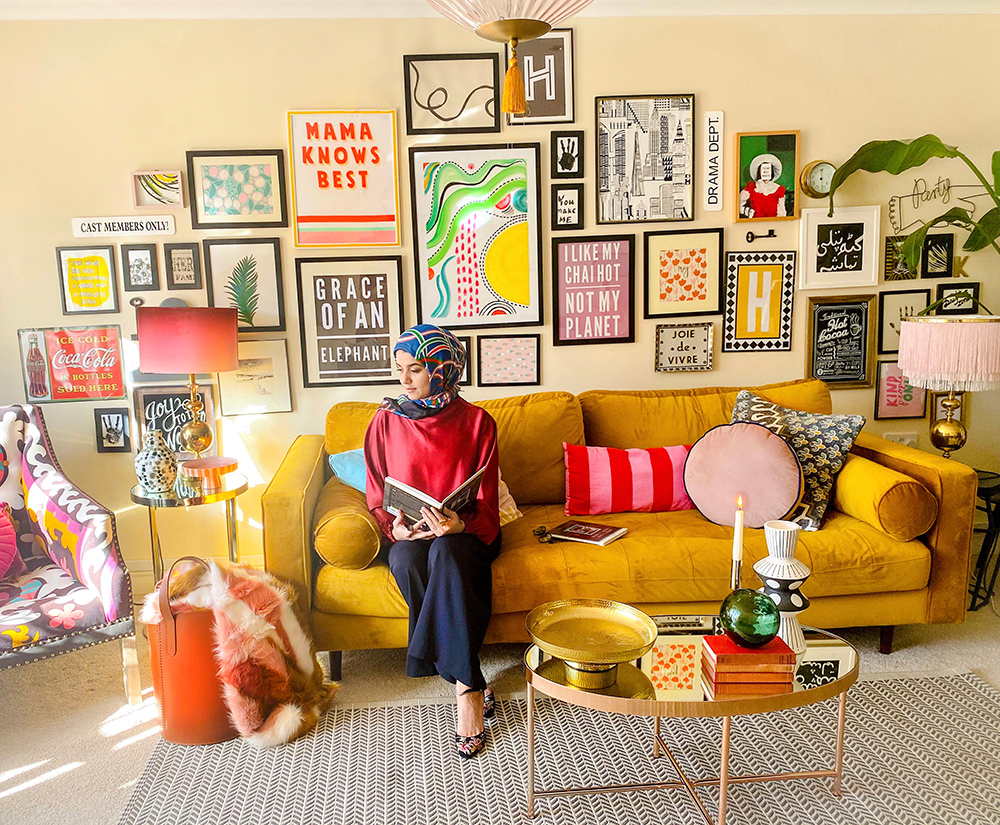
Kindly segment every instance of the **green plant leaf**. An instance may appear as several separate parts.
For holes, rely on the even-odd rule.
[[[909,271],[913,273],[917,272],[924,240],[930,229],[940,224],[948,224],[967,229],[974,229],[976,224],[967,211],[959,207],[954,207],[943,214],[923,225],[906,237],[901,249],[902,255]]]
[[[979,220],[971,232],[963,247],[964,251],[977,251],[984,248],[997,240],[1000,235],[1000,208],[994,207]]]
[[[855,171],[866,171],[871,173],[888,172],[893,175],[897,175],[909,169],[920,166],[932,158],[953,158],[958,156],[958,147],[948,146],[934,135],[928,134],[921,137],[905,141],[872,141],[862,146],[835,171],[831,184],[829,217],[833,215],[834,203],[833,198],[836,191]]]
[[[227,285],[226,290],[232,303],[238,310],[239,322],[253,327],[253,320],[259,300],[257,289],[258,278],[256,269],[257,265],[255,259],[248,255],[241,259],[235,267]]]
[[[991,162],[994,187],[994,194],[1000,194],[1000,150],[993,153]]]

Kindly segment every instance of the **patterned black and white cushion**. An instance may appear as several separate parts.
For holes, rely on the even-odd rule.
[[[788,442],[800,463],[804,476],[805,490],[801,503],[788,518],[807,531],[818,530],[828,505],[833,484],[846,459],[848,452],[866,422],[863,415],[824,415],[785,408],[768,401],[745,389],[737,395],[732,414],[732,422],[746,421],[761,424],[782,437]]]

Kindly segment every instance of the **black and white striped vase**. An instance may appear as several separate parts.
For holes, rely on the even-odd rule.
[[[799,590],[811,573],[810,568],[794,556],[800,526],[792,522],[780,520],[772,520],[763,524],[769,555],[752,566],[764,586],[759,589],[773,600],[779,611],[780,621],[778,636],[786,642],[796,655],[796,665],[800,664],[807,647],[797,614],[809,606],[809,600]]]

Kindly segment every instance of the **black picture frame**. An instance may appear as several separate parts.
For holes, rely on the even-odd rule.
[[[557,183],[551,185],[550,224],[551,232],[579,230],[584,228],[584,183]],[[560,223],[566,218],[560,216],[560,197],[562,193],[570,191],[576,193],[576,221]]]
[[[861,295],[809,297],[809,309],[807,335],[806,376],[820,379],[835,389],[871,388],[874,383],[875,361],[875,332],[873,318],[875,307],[875,293]]]
[[[552,179],[575,179],[584,177],[585,151],[585,132],[581,130],[558,130],[552,132],[550,136],[550,175]]]
[[[168,290],[199,290],[203,288],[203,283],[201,263],[200,245],[196,242],[191,243],[176,243],[164,244],[164,263],[165,277]],[[178,281],[173,254],[175,250],[179,252],[189,251],[192,256],[192,266],[191,281]]]
[[[122,271],[123,289],[127,292],[143,292],[158,291],[160,287],[159,268],[156,244],[122,244],[120,248]],[[149,257],[151,273],[151,280],[149,284],[136,283],[133,279],[131,254],[140,252],[148,253]]]
[[[477,383],[479,387],[537,386],[541,384],[541,361],[540,333],[525,333],[514,335],[481,335],[477,337],[477,353],[476,357],[477,377]],[[493,341],[508,340],[512,339],[528,339],[533,341],[535,363],[534,368],[535,374],[533,380],[517,381],[506,381],[484,380],[483,369],[484,360],[483,349],[484,344]]]
[[[795,251],[756,252],[750,251],[726,252],[726,274],[723,325],[722,352],[790,351],[792,347],[792,324],[795,290],[795,276],[797,255]],[[740,317],[746,314],[748,305],[741,300],[740,279],[745,275],[749,278],[755,277],[767,267],[780,268],[781,275],[777,310],[774,319],[778,327],[774,336],[751,335],[749,325],[741,332]]]
[[[130,413],[128,407],[94,408],[96,448],[98,453],[131,453],[131,430]]]
[[[950,233],[928,233],[924,239],[921,251],[920,273],[922,278],[952,278],[954,270],[954,235]]]
[[[661,230],[643,233],[643,261],[644,269],[643,292],[644,304],[643,319],[691,317],[707,315],[716,315],[722,313],[725,294],[725,274],[724,229],[720,227],[707,227],[698,229]],[[706,245],[706,264],[714,270],[714,277],[710,281],[706,274],[706,298],[703,308],[690,310],[682,308],[670,312],[658,311],[654,308],[652,288],[652,279],[661,277],[660,266],[651,266],[651,252],[680,247],[665,243],[661,246],[657,239],[674,239],[681,241],[688,236],[692,241],[703,235],[711,242],[711,246]],[[715,293],[713,301],[708,292],[709,284]]]
[[[140,386],[133,388],[133,406],[136,419],[136,439],[141,444],[148,429],[158,429],[162,431],[163,437],[168,446],[180,460],[195,458],[194,453],[183,450],[180,445],[180,430],[192,418],[187,405],[190,398],[190,387],[181,384],[175,385]],[[198,384],[198,398],[203,404],[202,420],[207,421],[210,425],[215,421],[216,413],[214,384]],[[217,455],[218,442],[214,441],[204,455],[209,456]]]
[[[472,336],[455,336],[462,344],[466,353],[466,362],[464,371],[462,376],[458,383],[461,386],[472,386],[473,382],[472,377],[473,373],[472,362],[473,364]]]
[[[919,289],[883,291],[879,293],[878,334],[878,340],[877,351],[879,355],[895,354],[899,352],[898,343],[899,330],[897,326],[901,321],[903,315],[899,306],[890,306],[897,302],[905,300],[904,296],[918,296],[924,300],[915,300],[904,308],[908,310],[905,317],[916,314],[931,303],[931,293],[929,289]]]
[[[189,197],[189,206],[193,229],[249,229],[282,228],[288,226],[288,213],[287,188],[285,172],[284,149],[201,150],[187,151],[186,156]],[[271,188],[272,194],[276,192],[280,200],[277,219],[271,220],[255,220],[250,217],[232,215],[232,220],[210,220],[199,216],[203,182],[201,176],[195,174],[195,161],[200,158],[217,158],[221,160],[227,160],[235,158],[256,158],[264,161],[273,158],[276,166],[276,183]]]
[[[910,415],[892,415],[880,414],[880,409],[882,405],[883,387],[886,377],[885,373],[894,365],[898,368],[898,361],[877,361],[877,371],[875,392],[874,415],[874,420],[916,420],[926,418],[929,392],[921,386],[912,388],[922,394],[923,403],[920,414]]]
[[[499,133],[501,129],[500,96],[501,92],[500,59],[498,52],[460,54],[420,54],[403,56],[404,91],[406,135],[466,134],[482,134]],[[490,61],[492,66],[493,90],[489,103],[483,108],[487,115],[492,115],[493,122],[489,126],[426,127],[414,126],[414,106],[429,111],[447,104],[452,97],[446,88],[439,87],[428,92],[422,103],[417,101],[420,80],[418,62],[469,61]],[[443,124],[458,118],[478,91],[483,87],[479,86],[468,91],[463,100],[462,107],[457,115],[446,117],[434,114]],[[438,99],[442,100],[436,107],[433,101]],[[415,72],[415,80],[411,79]]]
[[[509,126],[574,123],[575,119],[575,62],[572,28],[550,29],[552,30],[537,38],[517,44],[517,62],[521,70],[525,85],[526,112],[520,115],[510,114],[506,117]],[[563,94],[564,110],[561,114],[533,111],[532,84],[541,84],[548,94],[549,83],[558,100],[560,67],[563,75]],[[540,73],[533,65],[533,71],[528,71],[525,62],[527,56],[537,57],[547,49],[545,44],[555,40],[562,40],[563,47],[562,62],[555,58],[552,75],[545,70]],[[511,55],[509,41],[505,44],[504,65],[509,65]]]
[[[634,343],[636,333],[635,312],[635,271],[636,237],[631,234],[614,235],[552,237],[552,294],[553,298],[552,331],[554,346],[572,346],[596,344]],[[624,311],[612,312],[610,296],[606,301],[608,310],[603,325],[598,321],[603,291],[614,284],[594,283],[589,285],[584,283],[565,286],[561,284],[560,248],[574,246],[582,248],[593,245],[600,259],[596,266],[606,266],[611,261],[600,249],[601,245],[627,243],[627,273],[624,283],[619,282],[617,291],[618,299],[613,305],[618,307],[623,297],[625,302]],[[578,338],[568,337],[570,320],[576,325],[586,312],[589,321],[590,312],[594,312],[595,325],[588,337]],[[606,333],[615,315],[628,319],[626,334],[616,336]],[[573,278],[588,279],[597,274],[589,271],[587,262],[583,261],[574,267]],[[567,319],[565,311],[569,302],[578,300],[581,315],[574,319]],[[564,319],[567,323],[564,335]],[[598,308],[593,310],[596,301]]]
[[[936,288],[936,301],[948,299],[950,294],[962,292],[968,292],[976,302],[980,299],[980,282],[958,282],[956,283],[939,283]],[[968,307],[948,308],[948,301],[936,308],[935,315],[946,316],[966,315],[977,314],[979,307],[974,302],[970,302]]]
[[[103,314],[114,314],[119,312],[119,300],[116,268],[116,258],[114,246],[109,244],[93,244],[84,246],[56,247],[56,251],[62,314],[67,316]],[[108,297],[111,306],[101,306],[93,309],[77,308],[71,306],[72,292],[67,282],[69,278],[68,261],[64,261],[64,254],[76,252],[82,253],[95,253],[108,264]],[[86,258],[96,257],[91,254]],[[108,304],[107,299],[102,304]]]
[[[213,249],[229,246],[256,246],[269,247],[273,253],[274,278],[273,294],[277,323],[261,325],[246,324],[242,311],[239,316],[238,333],[259,332],[284,332],[286,328],[280,238],[271,238],[240,237],[240,238],[203,239],[205,276],[207,289],[208,307],[221,307],[238,306],[227,302],[225,295],[218,295],[213,282],[221,276],[217,270],[213,275]]]

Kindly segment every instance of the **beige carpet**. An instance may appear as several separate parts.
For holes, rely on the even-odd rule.
[[[147,701],[133,709],[126,704],[121,679],[121,644],[109,643],[0,673],[0,823],[39,825],[67,822],[77,825],[98,825],[116,822],[158,739],[157,712],[152,700],[145,640],[140,638],[140,658]],[[847,630],[842,634],[861,650],[863,677],[877,677],[882,674],[973,672],[1000,689],[1000,618],[988,607],[970,615],[963,625],[897,628],[894,654],[879,655],[877,630]],[[344,655],[344,682],[337,700],[340,706],[373,704],[429,703],[449,700],[451,687],[438,678],[408,679],[403,675],[403,650],[353,652]],[[501,695],[515,697],[523,694],[519,645],[488,646],[483,652],[484,670]]]

